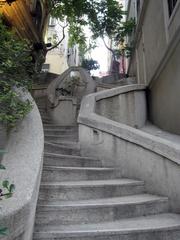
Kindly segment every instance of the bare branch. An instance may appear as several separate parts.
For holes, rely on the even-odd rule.
[[[63,35],[61,39],[58,43],[51,47],[52,48],[47,49],[47,53],[48,52],[54,49],[59,46],[64,39],[65,37],[65,28],[69,25],[67,24],[64,26],[59,25],[62,27]]]
[[[113,50],[113,49],[110,48],[105,41],[104,37],[102,35],[102,39],[105,46],[110,52],[111,50],[111,52],[113,56],[114,60],[117,60],[115,58],[115,54]]]

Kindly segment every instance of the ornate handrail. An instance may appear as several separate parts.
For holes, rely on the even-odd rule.
[[[52,106],[56,106],[57,105],[58,97],[56,94],[56,90],[60,84],[64,83],[63,82],[70,73],[74,71],[79,73],[82,79],[82,80],[87,86],[86,92],[91,93],[89,92],[94,92],[94,88],[88,83],[93,82],[93,80],[86,70],[84,68],[75,66],[73,66],[69,68],[53,81],[52,82],[48,87],[47,92],[47,96],[49,101]]]

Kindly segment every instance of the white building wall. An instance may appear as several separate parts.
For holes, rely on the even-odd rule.
[[[68,32],[68,27],[66,27],[64,31],[65,31],[65,37],[63,41],[56,48],[52,50],[47,53],[46,60],[45,64],[49,64],[49,72],[57,74],[60,74],[67,70],[69,66],[78,66],[80,61],[79,56],[79,52],[78,45],[74,46],[73,48],[69,48],[68,45],[68,39],[69,41]],[[50,18],[49,22],[49,26],[46,34],[45,41],[47,43],[51,43],[53,47],[53,45],[54,45],[62,39],[63,35],[63,30],[62,26],[65,26],[65,23],[60,22],[56,19]]]
[[[173,133],[180,134],[180,113],[179,109],[180,103],[179,93],[180,85],[180,64],[179,60],[180,42],[180,1],[177,1],[171,16],[169,16],[168,5],[168,1],[157,0],[155,1],[144,1],[140,6],[140,10],[136,28],[135,49],[131,59],[129,71],[130,74],[135,73],[138,83],[145,83],[150,91],[148,91],[149,119],[156,125],[165,130]],[[134,2],[131,0],[131,4]]]

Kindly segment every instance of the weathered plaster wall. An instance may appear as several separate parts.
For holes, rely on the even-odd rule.
[[[140,16],[137,28],[136,41],[136,50],[133,59],[136,55],[137,65],[132,60],[129,72],[131,73],[136,66],[137,72],[136,74],[138,83],[144,83],[148,85],[150,90],[150,95],[148,104],[149,106],[150,120],[161,128],[173,133],[180,134],[180,126],[179,122],[180,118],[179,107],[180,99],[179,101],[180,70],[179,72],[180,65],[179,61],[180,45],[180,3],[178,0],[171,16],[169,16],[167,1],[156,0],[158,1],[144,1],[144,7]]]
[[[79,107],[80,102],[83,97],[84,96],[95,91],[96,83],[91,77],[89,73],[84,69],[81,67],[76,67],[74,66],[69,68],[53,81],[51,83],[48,87],[47,91],[48,103],[48,112],[52,119],[54,123],[64,126],[65,125],[76,125],[77,123],[77,118]],[[61,92],[61,90],[59,94],[58,89],[65,89],[66,91],[68,81],[70,80],[72,75],[80,77],[79,81],[73,90],[73,86],[72,85],[73,94],[71,95],[63,96]]]
[[[43,154],[44,140],[43,129],[41,119],[37,107],[34,102],[33,109],[26,117],[23,121],[19,123],[17,127],[11,132],[7,145],[7,154],[5,154],[2,163],[6,166],[6,170],[1,172],[1,180],[6,179],[15,184],[16,186],[15,192],[12,198],[5,200],[1,201],[0,221],[0,225],[8,228],[8,235],[0,238],[3,240],[31,240],[33,231],[35,213],[38,194],[39,190],[43,159]],[[28,97],[32,102],[32,97]]]
[[[68,68],[67,60],[64,55],[60,55],[60,54],[56,52],[52,53],[54,52],[50,53],[48,53],[46,59],[46,64],[50,64],[50,67],[49,72],[57,74],[62,74],[65,70],[69,69]]]
[[[77,113],[77,102],[76,98],[70,97],[65,97],[61,96],[60,98],[59,96],[58,102],[55,108],[49,108],[49,114],[53,120],[54,123],[62,126],[75,125],[76,125]]]
[[[143,27],[144,42],[144,46],[140,47],[142,48],[144,47],[145,54],[146,70],[147,83],[149,83],[151,80],[155,72],[157,67],[165,53],[167,45],[164,18],[164,14],[163,1],[161,0],[158,0],[154,1],[149,1],[143,23]],[[143,65],[143,61],[139,59],[141,65]]]
[[[140,128],[145,124],[146,120],[146,101],[145,92],[143,91],[132,91],[127,93],[114,96],[107,98],[100,99],[96,104],[96,113],[118,122],[124,123],[131,126],[136,128]]]
[[[180,134],[180,66],[179,62],[180,50],[180,42],[175,50],[169,61],[159,77],[158,76],[158,81],[155,81],[154,85],[151,87],[150,92],[149,100],[150,104],[150,118],[154,123],[156,125],[166,130],[176,134]]]
[[[143,146],[143,138],[137,145],[137,138],[131,139],[126,139],[118,133],[122,132],[123,127],[113,129],[113,132],[108,130],[112,129],[113,123],[109,129],[105,128],[91,127],[81,124],[80,125],[80,129],[79,136],[83,155],[98,158],[102,160],[104,166],[112,166],[119,170],[119,175],[126,177],[144,180],[146,185],[146,189],[150,192],[156,194],[169,197],[171,210],[176,212],[180,212],[180,187],[179,183],[180,175],[180,162],[178,163],[173,161],[169,158],[155,152],[153,148],[159,143],[152,142],[152,146],[151,144],[147,147]],[[144,133],[140,132],[137,133],[137,137]],[[147,136],[150,140],[152,135]],[[179,148],[180,151],[180,145]]]

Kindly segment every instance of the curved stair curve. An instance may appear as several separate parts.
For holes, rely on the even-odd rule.
[[[134,179],[120,178],[117,168],[105,168],[100,160],[87,157],[80,156],[80,147],[78,141],[78,127],[70,126],[63,127],[53,124],[42,105],[40,105],[40,110],[44,124],[45,142],[44,165],[37,209],[34,234],[33,239],[36,240],[180,240],[180,215],[174,214],[168,212],[168,200],[166,197],[158,196],[146,193],[143,181]]]

